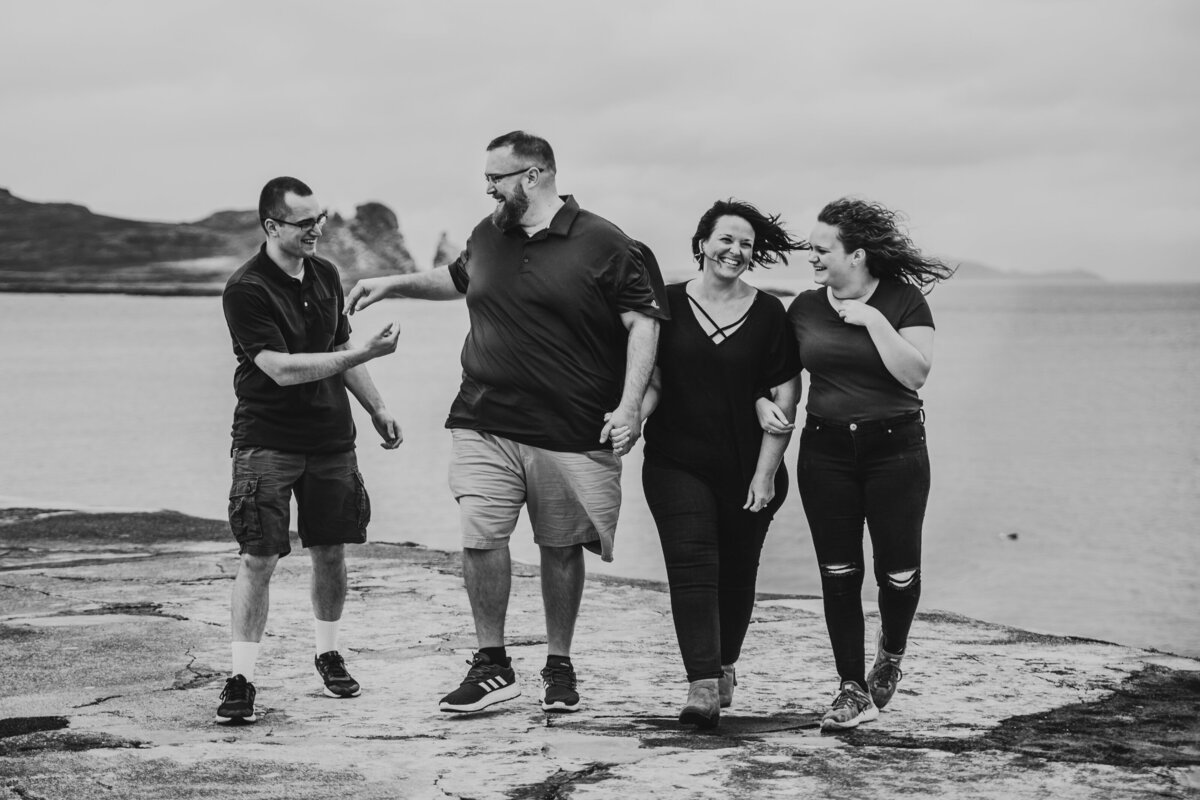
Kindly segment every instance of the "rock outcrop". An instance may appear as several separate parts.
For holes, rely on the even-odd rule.
[[[675,719],[687,690],[662,584],[590,577],[573,652],[585,706],[577,714],[549,715],[540,709],[538,672],[547,654],[537,568],[515,562],[507,644],[524,694],[474,715],[441,714],[436,700],[460,681],[476,639],[457,554],[403,544],[370,544],[348,550],[349,587],[340,648],[364,693],[351,701],[324,697],[313,664],[308,558],[282,559],[272,581],[272,610],[257,667],[257,725],[223,729],[212,721],[229,662],[229,591],[239,561],[226,523],[165,512],[91,514],[11,508],[0,515],[0,791],[12,798],[315,798],[349,794],[360,800],[403,798],[710,798],[891,800],[896,797],[993,799],[1196,798],[1200,776],[1200,661],[1094,641],[1040,635],[932,611],[919,614],[898,693],[878,720],[839,735],[822,735],[817,725],[837,686],[819,598],[761,595],[741,658],[734,702],[711,732],[681,728]]]
[[[436,267],[451,263],[458,257],[463,248],[462,246],[451,242],[447,233],[444,230],[441,234],[437,243],[433,260],[433,267]]]

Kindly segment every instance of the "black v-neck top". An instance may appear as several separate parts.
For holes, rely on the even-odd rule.
[[[801,367],[795,339],[780,299],[759,290],[742,325],[715,343],[702,328],[686,296],[685,282],[668,286],[666,292],[672,321],[663,324],[660,333],[657,362],[661,375],[660,403],[645,424],[645,459],[663,461],[687,470],[709,482],[719,492],[739,502],[744,499],[755,470],[763,434],[757,422],[754,404],[763,391],[786,382],[800,372]]]

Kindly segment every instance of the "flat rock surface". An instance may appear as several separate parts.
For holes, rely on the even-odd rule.
[[[687,692],[663,585],[595,578],[587,587],[573,651],[585,707],[577,714],[553,715],[540,711],[538,674],[546,654],[537,569],[516,566],[507,634],[523,695],[473,716],[440,713],[436,701],[463,678],[475,639],[457,555],[404,544],[350,547],[350,586],[340,647],[364,694],[348,701],[325,698],[313,667],[307,559],[300,551],[280,562],[272,586],[272,611],[258,666],[258,724],[236,727],[215,726],[213,716],[228,668],[229,592],[238,561],[224,523],[166,512],[102,514],[8,508],[0,519],[0,797],[23,798],[479,798],[1033,798],[1200,797],[1200,661],[1083,639],[1044,636],[933,611],[918,615],[898,694],[877,721],[839,735],[821,735],[817,723],[837,688],[819,598],[761,596],[741,660],[735,701],[714,732],[681,729],[675,720]]]

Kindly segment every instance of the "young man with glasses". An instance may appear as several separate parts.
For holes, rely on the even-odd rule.
[[[260,195],[259,218],[267,240],[258,253],[230,277],[223,294],[223,307],[237,361],[234,384],[237,400],[232,433],[233,480],[229,508],[230,527],[239,544],[241,559],[232,594],[232,668],[216,716],[217,723],[234,724],[256,722],[254,674],[259,645],[266,624],[270,578],[279,559],[290,552],[290,498],[296,493],[300,542],[310,552],[316,645],[314,662],[329,697],[350,698],[361,693],[337,649],[337,633],[346,593],[345,543],[364,543],[371,507],[355,457],[355,432],[347,389],[368,412],[386,450],[399,446],[402,431],[374,385],[365,363],[396,350],[400,327],[390,323],[359,347],[351,343],[338,270],[315,252],[327,218],[309,187],[295,178],[281,177],[268,182]]]
[[[650,252],[603,218],[581,209],[572,196],[557,195],[555,155],[546,140],[518,130],[493,140],[487,147],[484,190],[497,202],[492,214],[477,225],[457,261],[432,271],[360,281],[346,298],[350,314],[389,296],[443,299],[465,297],[472,325],[462,352],[463,382],[446,424],[452,433],[450,487],[459,505],[463,536],[464,580],[471,605],[479,646],[464,682],[439,702],[443,712],[474,712],[521,694],[505,645],[504,630],[511,580],[508,541],[522,506],[526,506],[540,552],[542,593],[547,626],[548,658],[542,673],[542,709],[568,713],[580,707],[570,649],[584,584],[584,547],[610,561],[620,502],[620,459],[640,434],[640,404],[653,366],[659,321],[667,316],[659,298],[663,282]],[[609,441],[612,429],[628,425],[632,434],[617,447]]]

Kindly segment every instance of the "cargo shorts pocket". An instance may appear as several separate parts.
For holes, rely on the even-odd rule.
[[[244,543],[260,541],[263,536],[256,496],[260,478],[256,476],[250,477],[239,477],[234,478],[230,492],[228,514],[230,526],[234,536],[239,543]]]
[[[359,529],[365,531],[371,519],[371,502],[361,472],[355,469],[353,473],[356,497],[357,525]]]

